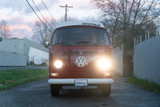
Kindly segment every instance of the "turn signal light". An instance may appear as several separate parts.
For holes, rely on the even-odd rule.
[[[104,73],[104,76],[108,77],[112,76],[112,73]]]
[[[54,77],[58,77],[58,73],[51,73],[51,76]]]

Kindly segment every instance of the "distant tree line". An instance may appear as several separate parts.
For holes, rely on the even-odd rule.
[[[113,47],[121,46],[122,43],[124,45],[126,49],[131,50],[133,50],[133,47],[134,37],[137,37],[141,35],[145,35],[145,34],[149,29],[151,37],[152,36],[156,34],[155,29],[156,26],[154,21],[160,16],[160,1],[158,0],[93,0],[98,9],[100,9],[102,13],[100,14],[100,18],[101,22],[105,25],[112,37],[113,41]]]
[[[122,45],[120,44],[123,44],[126,50],[131,50],[132,55],[133,53],[134,39],[134,37],[138,37],[141,35],[145,35],[148,31],[149,29],[150,33],[150,37],[156,35],[156,26],[155,22],[158,17],[159,19],[160,13],[160,1],[158,0],[92,0],[96,7],[101,10],[100,15],[100,19],[99,19],[105,26],[110,34],[112,38],[112,43],[113,47],[117,47]],[[33,38],[37,40],[42,44],[47,47],[48,46],[44,43],[49,40],[50,37],[52,32],[50,31],[54,31],[56,23],[58,23],[53,19],[49,21],[53,28],[50,28],[44,20],[45,24],[41,23],[42,22],[37,21],[33,30],[34,34]],[[75,18],[67,18],[70,20],[78,20]],[[64,22],[63,18],[61,18],[60,22]],[[143,36],[142,39],[144,38]]]
[[[9,25],[8,24],[5,20],[1,20],[0,23],[0,37],[4,38],[8,38],[10,35],[11,37],[10,32]]]

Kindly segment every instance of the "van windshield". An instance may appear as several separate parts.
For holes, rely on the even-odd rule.
[[[109,41],[106,31],[100,28],[88,27],[67,27],[69,28],[65,27],[67,28],[61,28],[55,31],[52,42],[52,45],[62,45],[60,46],[68,45],[72,46],[77,45],[109,45]]]

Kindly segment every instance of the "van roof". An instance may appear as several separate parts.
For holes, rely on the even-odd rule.
[[[102,23],[94,22],[88,22],[87,20],[87,22],[73,21],[67,21],[69,22],[64,22],[60,24],[57,25],[56,28],[64,27],[69,26],[76,26],[80,25],[89,26],[95,26],[104,28],[104,25]]]

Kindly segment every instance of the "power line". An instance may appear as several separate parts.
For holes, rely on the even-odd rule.
[[[73,8],[73,6],[67,6],[67,4],[64,6],[58,6],[61,7],[65,7],[65,23],[67,20],[67,8]]]
[[[35,3],[34,0],[32,0],[33,3],[41,15],[50,27],[53,29],[53,28],[49,23],[45,17],[43,15]]]
[[[44,6],[52,18],[53,19],[54,19],[52,15],[48,9],[46,5],[43,0],[42,1],[42,2]]]
[[[41,19],[35,11],[31,5],[28,1],[29,0],[26,0],[26,1],[32,10],[36,15],[41,22],[41,23],[45,25],[50,32],[52,32],[48,27]]]

